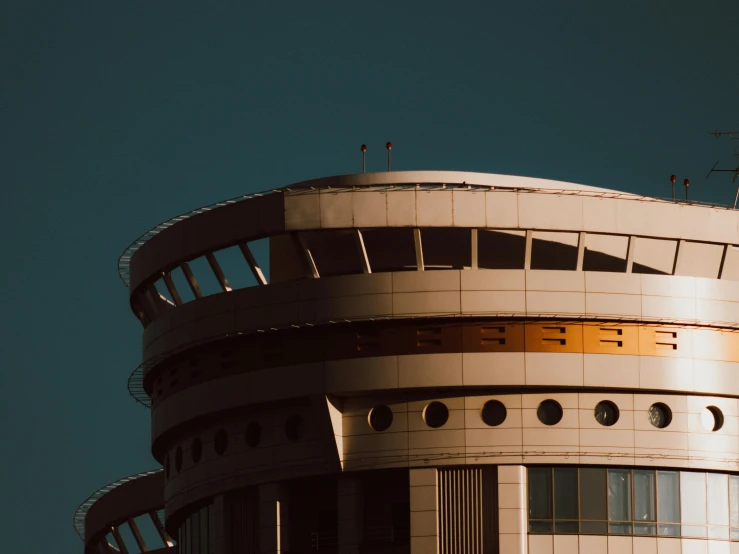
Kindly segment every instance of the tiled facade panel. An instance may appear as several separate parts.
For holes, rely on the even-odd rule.
[[[739,554],[739,543],[730,543],[725,541],[667,538],[585,536],[569,535],[529,535],[528,540],[528,554]]]

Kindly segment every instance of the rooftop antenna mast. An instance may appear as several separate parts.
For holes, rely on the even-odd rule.
[[[391,141],[386,143],[386,147],[388,154],[388,172],[392,171],[391,170],[391,155],[392,145]]]
[[[362,173],[364,174],[366,171],[366,156],[367,146],[363,143],[360,148],[360,149],[362,153]]]
[[[732,174],[732,183],[736,182],[739,178],[739,166],[733,169],[727,168],[717,168],[719,161],[717,160],[713,167],[709,171],[706,176],[706,181],[713,172],[726,172]],[[717,129],[711,134],[717,138],[724,136],[726,136],[731,140],[739,140],[739,132],[719,131]],[[737,183],[737,188],[733,205],[736,210],[739,199],[739,183]],[[739,147],[735,147],[734,157],[739,158]]]

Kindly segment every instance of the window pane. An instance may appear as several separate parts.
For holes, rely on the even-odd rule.
[[[708,523],[711,525],[729,525],[729,504],[728,475],[714,474],[707,474],[707,503]]]
[[[211,504],[208,510],[208,519],[209,523],[208,525],[209,531],[208,554],[213,554],[215,551],[215,541],[214,528],[215,530],[214,521],[214,511]]]
[[[541,533],[552,534],[552,521],[540,520],[533,520],[529,522],[529,533]]]
[[[702,525],[706,524],[707,507],[706,504],[706,476],[704,473],[686,472],[680,472],[681,521],[683,524]]]
[[[729,528],[725,526],[708,526],[708,539],[714,539],[729,540]]]
[[[190,537],[191,547],[191,554],[200,554],[200,523],[199,512],[195,512],[190,516],[191,524],[191,533]]]
[[[657,471],[658,487],[658,520],[661,522],[680,522],[679,480],[679,476],[678,472],[666,471]]]
[[[739,528],[739,476],[732,475],[730,478],[730,523],[731,527]]]
[[[208,540],[209,532],[209,507],[206,507],[200,510],[200,554],[209,554],[209,538]]]
[[[672,536],[676,537],[680,536],[680,524],[658,524],[658,534],[661,536]]]
[[[582,468],[580,472],[580,520],[607,520],[607,499],[606,470],[599,468]]]
[[[578,519],[577,490],[577,468],[554,468],[554,515],[555,519]]]
[[[634,535],[656,535],[656,524],[634,523]]]
[[[580,534],[607,534],[608,525],[606,521],[580,521]]]
[[[608,470],[608,504],[609,508],[608,515],[608,520],[627,521],[631,521],[631,470]]]
[[[555,521],[554,528],[554,533],[561,533],[568,534],[566,533],[574,534],[578,533],[578,521]]]
[[[632,527],[631,523],[609,523],[609,534],[621,534],[628,535],[632,534]]]
[[[656,501],[655,472],[652,470],[634,470],[634,521],[656,521]]]
[[[688,537],[707,538],[707,530],[706,526],[681,525],[681,533],[683,537]]]
[[[552,472],[551,468],[530,468],[528,471],[529,487],[529,517],[536,519],[552,519],[551,500],[551,478]]]

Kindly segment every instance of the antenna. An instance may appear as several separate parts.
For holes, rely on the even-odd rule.
[[[365,173],[366,165],[366,154],[367,146],[363,143],[360,148],[360,149],[362,153],[362,171],[363,175]]]
[[[690,183],[689,179],[685,179],[683,185],[684,183],[685,189],[685,198],[687,204],[689,202],[688,195],[688,190]]]
[[[716,166],[717,166],[719,162],[717,159],[717,161],[711,169],[706,176],[706,180],[710,177],[711,173],[715,171]]]
[[[718,131],[718,129],[717,129],[713,132],[708,134],[714,135],[713,136],[717,138],[718,138],[722,136],[728,136],[729,139],[734,140],[739,140],[739,136],[733,136],[735,135],[739,135],[739,131],[727,132],[729,131]]]
[[[670,179],[672,187],[672,200],[674,203],[676,199],[675,196],[675,189],[676,175],[672,174],[674,175],[671,175]]]
[[[706,179],[708,179],[713,172],[726,172],[732,174],[732,183],[737,181],[739,177],[739,166],[733,169],[725,168],[716,169],[719,161],[717,161],[707,174]],[[709,133],[718,138],[722,136],[726,136],[731,140],[739,140],[739,131],[735,131],[731,132],[727,131],[719,131],[716,129],[713,133]],[[739,198],[739,186],[738,186],[734,201],[733,208],[736,209]],[[739,147],[735,145],[735,150],[733,156],[739,160]]]
[[[391,155],[392,145],[391,141],[386,143],[386,148],[388,152],[388,172],[392,171],[391,170]]]

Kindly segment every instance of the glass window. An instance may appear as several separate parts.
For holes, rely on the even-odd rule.
[[[528,472],[529,486],[529,517],[533,519],[552,519],[551,500],[551,493],[552,489],[551,484],[552,473],[551,468],[529,468]]]
[[[729,484],[730,488],[730,524],[732,528],[739,528],[739,476],[735,475],[731,475]]]
[[[618,521],[631,521],[631,510],[632,502],[631,493],[632,489],[631,470],[612,470],[608,469],[608,519]]]
[[[558,520],[563,519],[567,519],[578,520],[578,472],[577,468],[554,468],[554,518]]]
[[[656,497],[655,474],[654,470],[634,470],[634,521],[656,521]]]
[[[657,471],[658,489],[658,520],[661,522],[671,522],[675,523],[680,522],[679,483],[679,476],[678,472],[668,471]]]
[[[194,512],[190,517],[190,538],[191,550],[192,554],[199,554],[200,550],[200,512]]]
[[[210,508],[206,507],[200,510],[200,554],[209,554],[209,542],[208,538],[209,534],[209,509]]]
[[[712,525],[729,526],[729,500],[728,475],[714,474],[710,473],[706,475],[707,481],[707,506],[708,524]]]
[[[580,471],[580,518],[583,520],[607,520],[607,499],[606,470],[602,468],[582,468]]]
[[[706,516],[707,512],[706,499],[706,474],[702,473],[688,472],[681,472],[680,479],[681,521],[683,524],[696,525],[704,525],[707,523]]]

